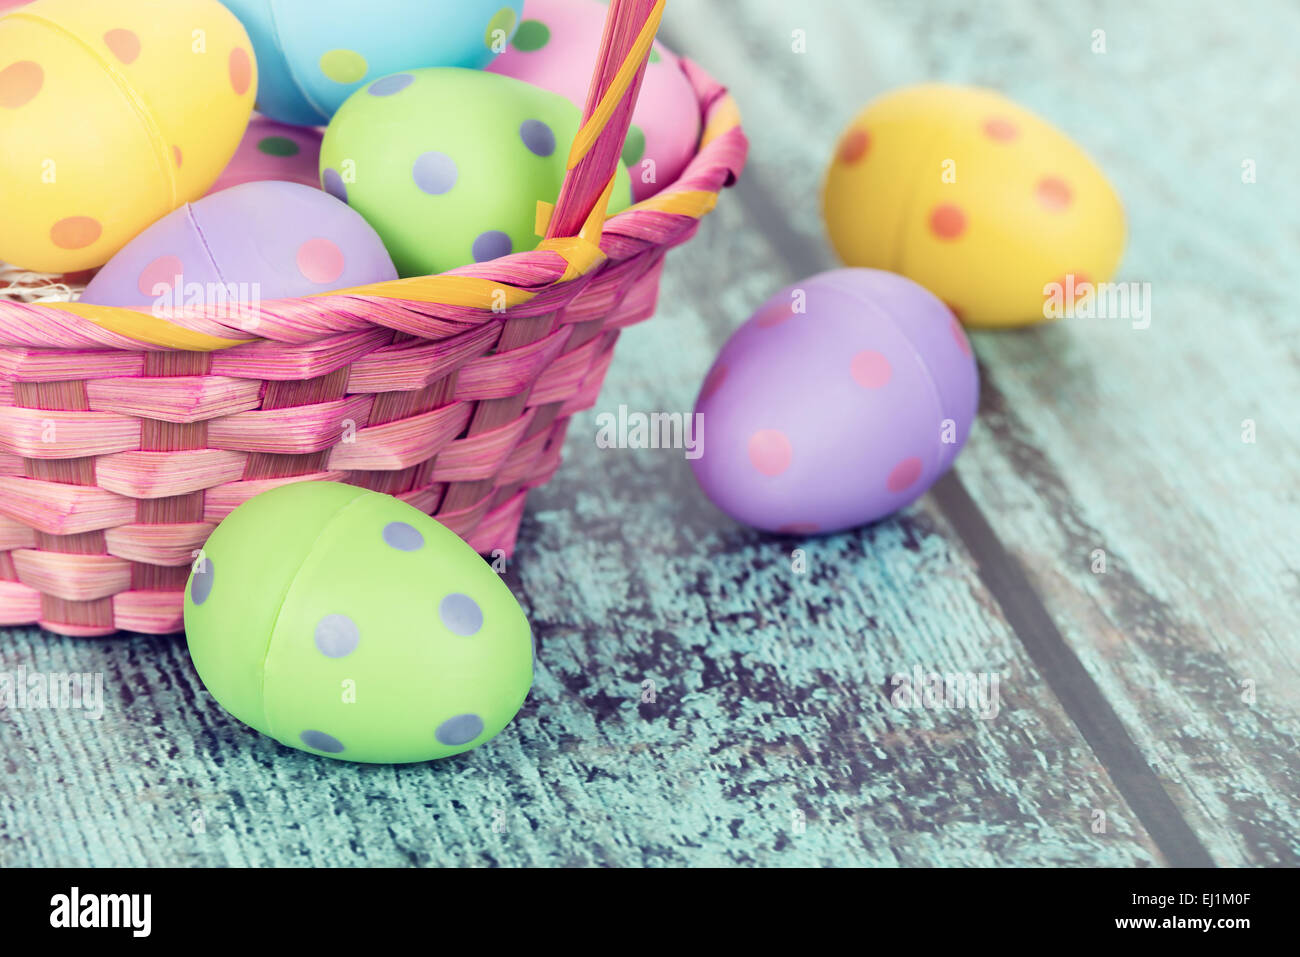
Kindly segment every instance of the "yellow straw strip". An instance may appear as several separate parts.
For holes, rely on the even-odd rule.
[[[700,148],[702,149],[724,134],[741,125],[742,117],[734,98],[728,95],[717,102],[711,113],[707,126],[702,137]]]
[[[610,178],[592,210],[579,232],[579,236],[597,243],[602,234],[613,189],[617,174],[617,168]]]
[[[555,252],[563,257],[569,266],[559,281],[564,282],[577,278],[604,262],[606,258],[599,245],[606,217],[606,213],[616,178],[613,174],[581,229],[577,237],[559,237],[543,241],[537,248]]]
[[[549,229],[550,222],[553,216],[555,208],[554,204],[539,199],[536,206],[535,234],[544,237]]]
[[[718,193],[703,191],[685,191],[652,197],[632,207],[627,211],[655,211],[679,214],[697,218],[701,218],[717,207]]]
[[[245,344],[248,340],[226,339],[191,330],[154,315],[129,309],[80,303],[51,303],[42,306],[71,314],[88,321],[104,329],[146,344],[200,352],[218,351]]]
[[[544,240],[537,249],[555,252],[567,261],[568,267],[559,281],[566,282],[578,278],[604,262],[607,258],[601,250],[599,246],[581,237],[570,237]]]
[[[439,275],[377,284],[320,294],[325,295],[361,295],[392,299],[404,299],[441,305],[493,310],[521,305],[535,298],[535,293],[482,278]]]
[[[643,27],[633,47],[617,73],[613,82],[600,101],[592,115],[575,138],[568,161],[568,169],[572,171],[590,151],[608,124],[615,110],[627,92],[637,72],[648,56],[658,30],[667,0],[658,0],[649,18]]]

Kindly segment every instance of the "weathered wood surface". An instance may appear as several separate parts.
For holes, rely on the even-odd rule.
[[[136,637],[89,642],[26,631],[0,637],[0,670],[103,672],[107,707],[102,721],[60,711],[1,712],[0,864],[510,864],[1037,864],[1296,863],[1298,822],[1296,624],[1300,568],[1296,526],[1300,365],[1287,264],[1297,261],[1294,125],[1285,106],[1298,13],[1279,4],[1065,5],[674,0],[667,37],[734,87],[754,143],[751,175],[668,267],[659,317],[626,333],[598,408],[574,421],[564,470],[534,498],[507,578],[534,625],[541,660],[535,689],[519,719],[487,748],[439,765],[387,768],[336,764],[281,747],[238,726],[200,689],[180,640]],[[681,452],[597,450],[595,413],[608,409],[687,411],[709,362],[729,331],[779,285],[830,264],[817,216],[817,182],[840,128],[865,99],[889,87],[929,78],[990,83],[1052,118],[1093,151],[1126,198],[1133,234],[1124,277],[1153,283],[1155,313],[1145,332],[1083,321],[1033,331],[975,336],[984,376],[984,412],[954,475],[907,513],[861,532],[798,543],[737,528],[701,498]],[[967,710],[899,709],[889,702],[889,676],[913,669],[999,674],[1002,709],[988,721]],[[1244,158],[1258,161],[1259,183],[1240,183]],[[809,53],[790,52],[792,30],[807,30]],[[1090,53],[1091,32],[1106,29],[1108,54]],[[1106,574],[1089,569],[1095,548],[1108,552]],[[1240,441],[1245,418],[1256,420],[1258,443]],[[806,572],[792,565],[792,548],[806,549]]]

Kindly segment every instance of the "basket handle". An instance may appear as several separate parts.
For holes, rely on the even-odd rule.
[[[611,0],[581,127],[570,152],[566,177],[546,231],[546,240],[580,235],[598,244],[609,196],[653,44],[667,0]]]

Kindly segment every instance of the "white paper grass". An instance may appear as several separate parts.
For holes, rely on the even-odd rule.
[[[74,302],[84,290],[84,285],[69,285],[63,276],[32,272],[0,262],[0,300],[28,303]]]

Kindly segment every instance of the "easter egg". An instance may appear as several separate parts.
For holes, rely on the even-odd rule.
[[[565,97],[581,109],[586,104],[593,66],[600,50],[606,6],[596,0],[525,0],[522,22],[508,50],[489,65],[488,70],[535,84]],[[631,171],[636,201],[650,197],[679,177],[695,153],[703,127],[698,100],[677,56],[660,43],[654,44],[623,153],[623,160]]]
[[[241,504],[213,532],[195,563],[185,592],[184,615],[188,647],[199,677],[216,700],[240,721],[288,746],[337,759],[374,763],[409,763],[442,758],[478,747],[510,723],[527,696],[533,677],[531,632],[522,610],[498,575],[458,536],[420,511],[390,496],[336,483],[310,482],[282,486]]]
[[[825,217],[832,244],[846,265],[890,269],[916,280],[949,304],[965,323],[974,326],[1010,326],[1042,321],[1051,311],[1044,308],[1057,284],[1109,281],[1117,269],[1125,242],[1125,218],[1119,198],[1100,170],[1078,145],[1040,118],[993,90],[935,84],[904,88],[876,99],[856,118],[841,139],[827,177],[823,198]]]
[[[249,30],[263,77],[257,105],[259,112],[283,122],[301,125],[325,125],[355,89],[397,71],[423,67],[450,66],[480,69],[506,48],[519,20],[523,0],[369,0],[361,5],[351,0],[223,0]]]
[[[564,178],[570,145],[581,123],[578,109],[558,95],[511,78],[480,71],[432,67],[383,78],[357,92],[338,112],[325,134],[320,160],[323,187],[358,211],[380,232],[402,277],[437,274],[464,265],[536,248],[537,201],[556,202]],[[620,164],[609,207],[611,214],[631,205],[631,187],[627,171]]]
[[[821,274],[778,292],[729,338],[706,378],[695,407],[703,426],[702,454],[690,463],[706,495],[737,521],[765,530],[793,534],[834,532],[878,520],[913,502],[952,464],[967,438],[978,404],[978,370],[965,332],[944,304],[918,284],[890,272],[846,268]]]
[[[0,259],[36,271],[69,272],[101,265],[144,227],[206,192],[230,160],[249,120],[258,79],[248,37],[237,20],[216,0],[173,0],[164,4],[137,0],[35,0],[0,17]]]
[[[319,156],[322,134],[315,129],[284,124],[259,116],[251,122],[232,160],[209,192],[216,193],[244,183],[268,180],[293,182],[319,189]]]
[[[237,186],[190,204],[160,220],[127,245],[89,283],[80,301],[94,304],[124,306],[154,305],[157,310],[291,298],[395,279],[397,274],[379,237],[358,213],[317,188],[287,182],[263,181]]]

